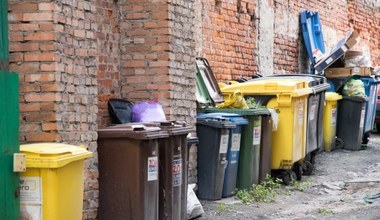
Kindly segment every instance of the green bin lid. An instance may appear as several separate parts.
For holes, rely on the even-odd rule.
[[[59,168],[64,166],[74,161],[81,160],[87,158],[92,157],[92,152],[88,151],[86,146],[77,146],[60,143],[36,143],[34,144],[26,144],[20,146],[20,152],[26,154],[26,168]]]

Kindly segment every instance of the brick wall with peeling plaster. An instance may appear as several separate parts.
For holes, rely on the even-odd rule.
[[[137,101],[155,98],[164,106],[168,119],[175,120],[183,120],[193,124],[196,110],[195,97],[195,71],[194,60],[196,56],[203,56],[209,60],[218,79],[227,80],[258,73],[262,74],[303,72],[307,71],[308,63],[299,30],[299,11],[304,8],[318,11],[321,17],[327,49],[337,42],[351,26],[359,31],[361,39],[356,48],[370,55],[374,66],[380,66],[380,6],[370,1],[351,1],[333,0],[328,3],[322,0],[300,1],[259,0],[254,2],[243,0],[218,0],[212,1],[190,0],[174,0],[167,2],[161,2],[150,0],[86,0],[82,1],[68,0],[62,1],[46,0],[42,1],[30,0],[23,1],[9,0],[10,46],[10,69],[20,73],[20,139],[22,143],[53,141],[88,145],[95,156],[86,162],[86,172],[84,210],[83,219],[95,219],[97,215],[98,199],[98,179],[96,144],[97,134],[95,129],[108,125],[110,121],[107,109],[107,99],[112,98],[124,98]],[[190,149],[190,182],[196,182],[196,147]]]

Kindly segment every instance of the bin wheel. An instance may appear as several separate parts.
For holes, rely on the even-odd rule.
[[[282,181],[284,185],[290,185],[290,184],[296,177],[295,173],[291,170],[284,170],[283,172],[282,170],[281,177]]]
[[[293,169],[292,169],[295,173],[296,174],[296,178],[298,181],[302,180],[302,165],[298,162],[293,165]]]
[[[317,150],[313,152],[312,151],[310,161],[313,166],[315,165],[315,158],[319,151]]]
[[[362,139],[362,144],[368,144],[370,136],[370,132],[365,132]]]
[[[308,161],[304,161],[302,168],[302,170],[303,174],[308,176],[312,174],[314,167],[312,163]]]
[[[340,138],[336,137],[335,148],[338,149],[343,149],[344,147],[344,141]]]

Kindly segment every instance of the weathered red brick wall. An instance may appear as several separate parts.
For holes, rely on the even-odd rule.
[[[98,126],[103,127],[108,125],[111,123],[107,107],[107,103],[110,98],[121,98],[120,58],[121,60],[120,40],[120,6],[113,0],[96,0],[96,20],[97,30],[96,34],[97,40],[97,75],[99,107],[98,117]]]
[[[361,45],[368,45],[370,50],[372,65],[380,68],[380,3],[375,4],[375,1],[370,1],[359,0],[355,1],[348,1],[348,15],[349,25],[360,33],[361,40],[359,43],[359,49]]]
[[[203,34],[203,52],[202,56],[208,59],[218,80],[222,80],[235,79],[244,76],[252,75],[257,69],[255,50],[256,39],[254,2],[246,0],[229,1],[225,0],[220,0],[216,1],[203,1],[203,7],[202,12],[203,20],[202,22],[203,26],[202,30]]]
[[[193,42],[191,25],[193,16],[192,9],[187,7],[190,1],[174,4],[166,2],[146,0],[148,1],[133,0],[121,5],[121,20],[120,24],[121,44],[120,46],[122,55],[121,60],[121,92],[122,98],[128,99],[136,102],[154,99],[158,101],[163,107],[168,119],[179,120],[184,120],[188,122],[194,122],[193,117],[195,113],[195,100],[194,93],[195,89],[194,64],[194,50],[195,46]]]
[[[275,13],[274,28],[275,33],[274,42],[274,55],[273,59],[274,63],[274,73],[296,73],[305,71],[301,66],[302,59],[308,59],[304,45],[301,29],[300,18],[300,12],[304,9],[318,12],[321,20],[324,36],[327,36],[326,41],[332,40],[333,42],[327,42],[326,49],[329,50],[328,47],[335,43],[349,30],[347,12],[347,3],[339,0],[333,0],[328,3],[320,0],[302,1],[282,1],[274,0],[274,15]],[[329,39],[331,38],[330,34],[334,35],[333,39]]]
[[[120,46],[122,55],[121,60],[121,90],[122,98],[128,99],[134,101],[156,99],[165,107],[169,107],[170,92],[169,75],[169,23],[168,18],[169,14],[169,6],[167,2],[155,1],[145,1],[131,0],[121,5],[121,18],[120,26],[121,42]],[[165,113],[169,113],[168,108]]]
[[[9,4],[10,40],[10,70],[19,72],[20,78],[20,135],[21,143],[44,142],[64,142],[77,145],[82,144],[89,146],[89,150],[95,153],[95,157],[86,161],[85,175],[86,179],[85,188],[84,218],[96,218],[98,178],[96,151],[97,127],[96,121],[98,108],[96,70],[96,61],[95,8],[92,1],[15,1],[11,0]]]
[[[309,62],[301,35],[299,15],[302,10],[306,9],[319,12],[325,39],[326,52],[330,50],[352,27],[360,32],[361,44],[369,48],[373,65],[379,65],[379,12],[379,6],[373,1],[356,0],[347,2],[338,0],[333,0],[328,2],[320,0],[302,1],[284,1],[274,0],[249,2],[220,0],[203,2],[202,17],[202,30],[203,41],[201,55],[209,60],[218,80],[223,81],[250,75],[254,73],[272,74],[283,73],[301,73],[308,72]]]

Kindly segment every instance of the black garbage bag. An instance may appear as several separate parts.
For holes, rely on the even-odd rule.
[[[111,119],[113,124],[121,124],[128,123],[132,122],[132,111],[133,103],[127,100],[119,99],[110,99],[108,102],[108,108]]]

